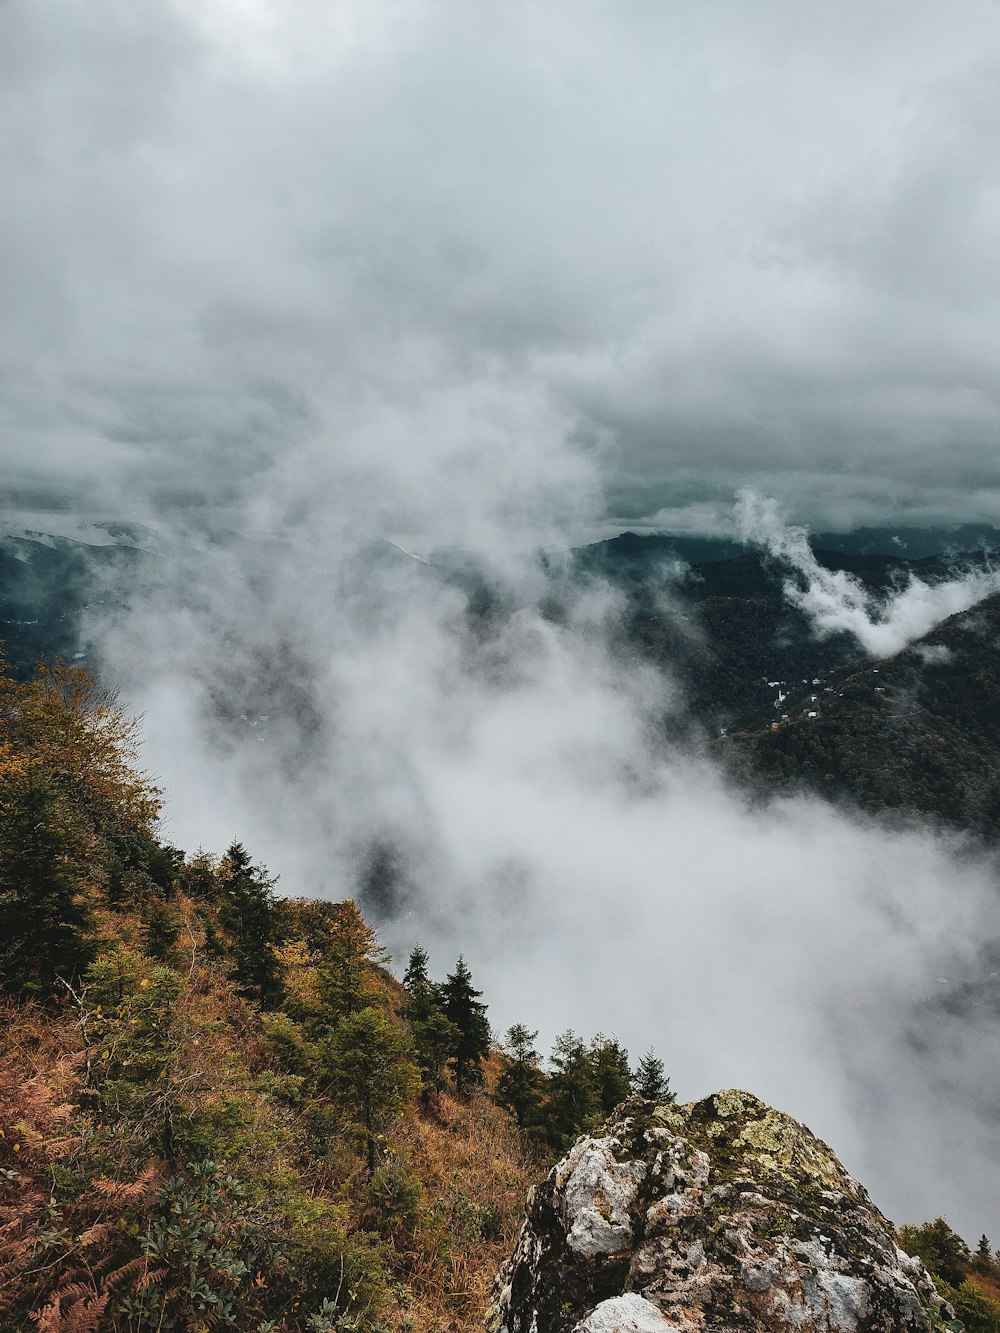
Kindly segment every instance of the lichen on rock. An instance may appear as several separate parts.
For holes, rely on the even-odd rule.
[[[897,1250],[892,1228],[829,1147],[799,1123],[745,1092],[730,1090],[682,1107],[632,1099],[617,1109],[598,1137],[583,1137],[531,1194],[517,1249],[497,1279],[489,1327],[497,1333],[743,1333],[750,1330],[771,1333],[924,1333],[951,1315],[923,1266]]]

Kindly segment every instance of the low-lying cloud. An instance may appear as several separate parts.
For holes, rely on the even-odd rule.
[[[872,658],[884,658],[896,654],[950,616],[966,610],[1000,590],[1000,569],[992,567],[968,569],[952,578],[930,583],[908,572],[900,586],[886,593],[872,593],[857,577],[843,570],[828,570],[819,563],[809,544],[807,529],[784,521],[777,502],[747,489],[741,493],[734,514],[740,539],[761,547],[795,573],[783,583],[786,598],[806,614],[820,637],[845,631],[853,635]]]
[[[416,940],[428,947],[440,974],[464,950],[498,1029],[525,1020],[550,1040],[561,1028],[614,1031],[636,1055],[654,1043],[683,1098],[742,1084],[800,1117],[835,1145],[884,1208],[899,1220],[945,1212],[966,1235],[1000,1231],[993,1186],[998,1162],[992,1055],[1000,1030],[989,952],[1000,933],[995,864],[954,839],[891,828],[802,797],[751,806],[698,750],[664,740],[663,716],[682,705],[670,676],[622,657],[616,637],[622,606],[611,588],[559,589],[563,608],[554,616],[536,562],[518,553],[541,519],[525,492],[556,485],[565,517],[593,503],[593,464],[541,403],[534,422],[511,416],[506,430],[533,429],[531,452],[506,439],[483,388],[414,411],[409,450],[398,456],[375,427],[285,452],[279,468],[211,535],[192,525],[165,538],[157,583],[121,623],[101,629],[106,666],[144,714],[147,764],[166,783],[168,832],[183,845],[221,849],[235,836],[280,874],[284,892],[365,899],[399,964]],[[491,578],[492,601],[476,604],[476,580],[414,558],[359,529],[359,516],[404,526],[419,553],[474,537],[472,514],[485,539],[472,553]],[[487,449],[491,486],[451,463]],[[477,436],[478,412],[494,424]]]

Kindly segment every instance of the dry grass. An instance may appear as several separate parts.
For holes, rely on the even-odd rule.
[[[408,1308],[398,1310],[396,1328],[414,1333],[450,1333],[482,1327],[496,1271],[514,1248],[529,1187],[543,1177],[548,1166],[523,1142],[511,1117],[484,1095],[466,1103],[445,1094],[431,1112],[409,1115],[397,1129],[400,1153],[424,1185],[424,1203],[438,1224],[421,1229],[422,1255],[414,1255],[416,1271],[408,1278],[414,1298]]]

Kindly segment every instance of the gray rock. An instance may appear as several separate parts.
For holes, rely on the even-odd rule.
[[[925,1333],[952,1316],[922,1265],[897,1249],[892,1228],[829,1148],[798,1123],[744,1092],[728,1091],[683,1107],[631,1099],[615,1111],[599,1137],[584,1137],[531,1194],[517,1248],[497,1279],[489,1325],[493,1333],[745,1333]]]

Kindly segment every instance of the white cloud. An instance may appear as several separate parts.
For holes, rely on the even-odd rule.
[[[929,584],[910,572],[898,588],[883,594],[872,594],[858,578],[843,570],[828,570],[818,562],[808,542],[808,530],[786,523],[775,501],[748,490],[741,493],[735,509],[736,530],[743,541],[761,546],[799,576],[784,582],[785,597],[807,614],[819,636],[848,631],[872,657],[883,658],[897,653],[950,616],[966,610],[1000,590],[1000,570],[990,567],[970,569],[956,577]]]
[[[523,498],[550,483],[561,489],[565,522],[591,494],[592,473],[541,405],[528,455],[515,446],[525,423],[514,420],[508,449],[487,392],[408,414],[410,451],[394,447],[384,418],[317,451],[291,448],[226,536],[180,533],[160,585],[103,641],[108,667],[145,715],[147,763],[166,784],[171,832],[183,845],[221,848],[237,836],[281,874],[284,891],[337,897],[363,891],[373,846],[392,847],[399,879],[379,887],[384,936],[399,961],[420,940],[441,972],[464,950],[499,1026],[526,1020],[550,1040],[560,1028],[614,1031],[636,1054],[655,1043],[684,1097],[739,1083],[803,1119],[835,1147],[896,1220],[944,1213],[969,1236],[995,1229],[996,1109],[989,1057],[998,1035],[987,955],[1000,930],[994,863],[943,837],[900,831],[804,799],[749,806],[697,752],[664,743],[660,720],[680,703],[671,681],[617,652],[617,595],[597,586],[577,595],[554,621],[541,610],[548,592],[530,561],[501,551],[507,526],[521,541],[541,518]],[[506,606],[468,618],[463,593],[433,568],[386,548],[372,550],[358,534],[358,515],[404,515],[423,544],[483,532],[482,557],[502,581]]]

